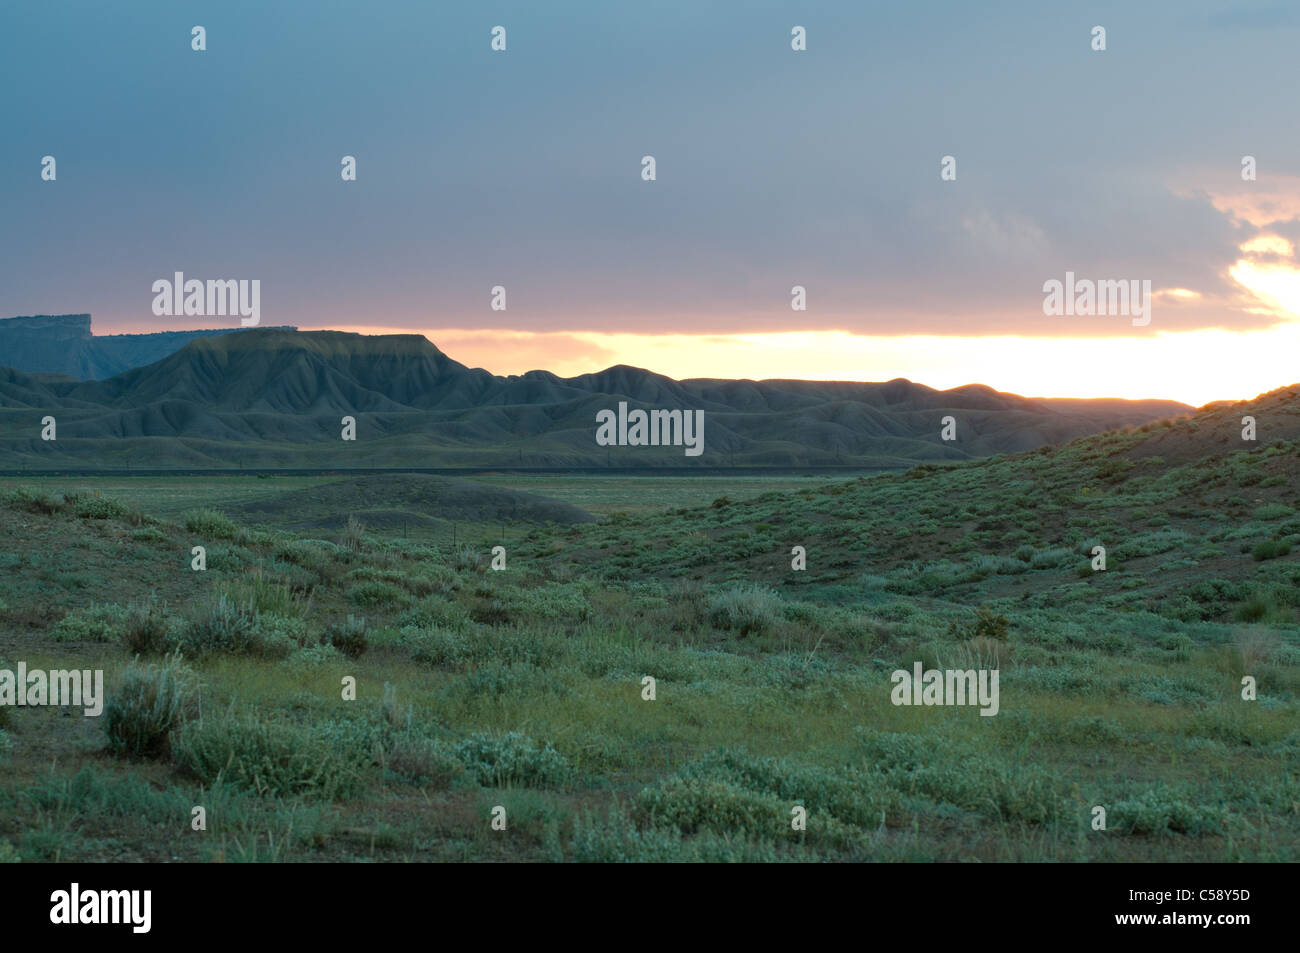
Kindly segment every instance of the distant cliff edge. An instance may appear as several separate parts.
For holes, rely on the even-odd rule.
[[[91,314],[22,316],[0,320],[0,365],[31,373],[59,374],[82,380],[103,380],[129,370],[154,363],[178,351],[191,341],[246,330],[241,327],[98,336],[92,335]]]

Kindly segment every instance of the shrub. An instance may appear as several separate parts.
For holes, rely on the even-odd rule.
[[[1245,706],[1205,707],[1191,714],[1185,725],[1186,732],[1190,735],[1211,739],[1233,746],[1262,747],[1273,741],[1279,740],[1283,729],[1275,722],[1262,722],[1255,716],[1246,714],[1242,711]]]
[[[365,528],[364,523],[350,514],[343,528],[341,544],[349,553],[355,555],[361,552],[364,547],[364,538]]]
[[[1029,559],[1031,568],[1037,570],[1059,568],[1069,564],[1074,559],[1074,554],[1069,548],[1060,547],[1036,551]]]
[[[762,632],[770,628],[781,616],[780,608],[781,598],[770,588],[756,584],[731,588],[715,594],[710,603],[710,620],[714,627],[736,631],[743,635]]]
[[[688,765],[680,772],[683,777],[717,781],[807,807],[809,811],[834,817],[838,822],[874,830],[882,810],[893,812],[898,802],[897,793],[885,786],[881,773],[846,766],[833,770],[802,764],[785,759],[752,756],[742,750],[724,749],[707,755]]]
[[[51,635],[56,641],[87,641],[108,642],[115,641],[120,637],[127,620],[127,612],[122,606],[115,604],[102,604],[74,610],[69,613],[54,626]]]
[[[1247,629],[1237,633],[1234,640],[1237,653],[1241,660],[1243,672],[1252,672],[1262,663],[1272,662],[1276,657],[1280,646],[1280,640],[1276,634],[1265,630]]]
[[[1096,475],[1097,479],[1109,482],[1119,482],[1135,464],[1131,461],[1119,458],[1112,458],[1103,461],[1097,466]]]
[[[235,603],[222,593],[217,600],[191,620],[182,640],[184,647],[195,655],[203,655],[215,652],[226,652],[234,654],[250,654],[256,651],[259,643],[258,634],[258,615],[251,604],[246,606]]]
[[[1181,705],[1197,709],[1209,700],[1210,696],[1206,688],[1194,679],[1186,677],[1176,678],[1165,676],[1136,674],[1120,676],[1113,684],[1130,695],[1160,705]]]
[[[308,796],[327,800],[355,796],[363,787],[361,752],[332,742],[322,734],[286,721],[264,721],[252,715],[229,715],[186,724],[178,734],[173,747],[176,764],[206,783],[215,783],[219,778],[262,796]]]
[[[357,582],[364,581],[382,581],[404,586],[410,585],[410,581],[402,570],[394,569],[387,569],[364,565],[348,572],[346,578],[351,581]]]
[[[389,771],[410,783],[439,790],[444,790],[451,787],[467,773],[465,767],[446,746],[428,739],[405,739],[394,743],[387,756],[387,766]]]
[[[1247,590],[1242,584],[1222,579],[1205,580],[1183,587],[1184,594],[1204,606],[1206,616],[1216,615],[1225,611],[1230,603],[1241,599]]]
[[[1117,831],[1142,835],[1177,833],[1188,834],[1209,833],[1220,829],[1221,814],[1214,806],[1201,803],[1195,798],[1190,798],[1180,791],[1158,783],[1154,787],[1132,798],[1118,802],[1109,814],[1110,822]]]
[[[228,572],[236,572],[244,570],[247,565],[253,562],[256,558],[255,554],[241,546],[228,547],[224,546],[208,546],[206,552],[206,566],[208,571]]]
[[[165,607],[154,601],[144,605],[133,605],[127,611],[121,634],[122,642],[132,655],[157,655],[166,652],[172,641],[171,628]]]
[[[385,682],[383,696],[380,709],[384,721],[390,726],[396,728],[404,726],[409,728],[413,712],[412,706],[408,706],[407,711],[403,713],[397,697],[397,688],[393,683]]]
[[[121,689],[105,704],[104,723],[110,751],[117,755],[140,759],[162,757],[168,754],[173,730],[192,714],[192,707],[196,700],[196,684],[193,676],[178,654],[165,659],[161,664],[141,665],[135,662],[128,664]]]
[[[10,507],[44,515],[54,515],[65,510],[67,506],[67,501],[44,491],[36,490],[24,487],[19,487],[5,494],[5,503]]]
[[[287,583],[273,581],[259,566],[239,579],[226,583],[222,589],[232,602],[250,605],[254,612],[261,614],[273,614],[286,617],[303,617],[310,606],[311,596],[309,592],[305,597],[295,594]]]
[[[980,606],[974,620],[965,624],[960,624],[955,621],[949,624],[948,636],[962,640],[970,640],[989,639],[999,641],[1006,641],[1009,621],[1004,615],[994,613],[988,606]]]
[[[546,695],[565,695],[571,690],[567,681],[544,672],[536,666],[526,663],[507,663],[493,661],[477,666],[449,684],[445,691],[445,697],[473,704],[484,697],[497,701],[509,698],[517,699],[535,693]]]
[[[1161,648],[1171,653],[1176,661],[1189,661],[1197,644],[1189,636],[1183,633],[1175,633],[1160,637],[1158,643]]]
[[[1288,607],[1280,604],[1275,591],[1271,589],[1258,589],[1236,607],[1236,616],[1239,621],[1258,623],[1274,623],[1290,621],[1291,613]]]
[[[1054,667],[1038,667],[1023,669],[1014,673],[1004,673],[1002,684],[1013,683],[1028,691],[1034,691],[1049,694],[1088,698],[1107,697],[1117,693],[1117,686],[1088,667],[1086,659],[1081,658],[1073,662],[1064,663]]]
[[[999,820],[1017,820],[1033,824],[1048,824],[1060,817],[1064,804],[1065,786],[1057,775],[1045,768],[977,753],[972,749],[947,740],[865,729],[859,732],[870,759],[891,783],[910,793],[915,793]]]
[[[1263,561],[1284,556],[1290,553],[1292,546],[1288,540],[1280,539],[1269,539],[1261,542],[1253,548],[1252,553],[1254,561]]]
[[[348,657],[354,659],[359,657],[368,649],[367,629],[364,617],[358,618],[349,613],[346,622],[331,624],[322,636],[322,642],[331,645]]]
[[[484,625],[495,627],[511,625],[515,618],[515,611],[511,604],[503,599],[492,596],[485,597],[477,596],[472,602],[469,610],[471,619]]]
[[[686,839],[678,830],[654,828],[641,830],[621,811],[615,810],[607,819],[582,815],[577,819],[571,844],[574,861],[593,863],[678,863],[773,862],[789,858],[779,853],[772,842],[727,834],[702,833]],[[798,855],[800,860],[817,861],[819,856],[809,850]]]
[[[1295,511],[1291,507],[1284,504],[1276,503],[1269,503],[1256,508],[1254,512],[1254,519],[1262,521],[1268,521],[1292,515]]]
[[[571,776],[571,768],[567,760],[549,744],[541,748],[533,740],[518,732],[509,732],[504,734],[477,733],[456,744],[452,750],[456,758],[479,784],[486,786],[504,786],[516,784],[526,786],[541,786],[562,784]]]
[[[460,547],[453,560],[453,566],[457,572],[471,571],[480,573],[486,571],[486,565],[483,555],[470,545],[466,544]]]
[[[686,835],[702,830],[770,839],[788,828],[789,806],[777,798],[744,789],[729,783],[708,779],[673,777],[640,791],[635,803],[633,816],[643,823],[655,826],[674,828]]]
[[[300,618],[285,617],[272,614],[259,614],[253,633],[254,640],[251,652],[260,656],[281,659],[309,643],[309,627],[307,622]]]
[[[344,661],[347,657],[332,645],[324,643],[293,649],[283,663],[295,671],[307,670],[319,668]]]
[[[585,594],[576,586],[556,585],[522,590],[519,595],[521,610],[529,619],[537,619],[549,621],[571,621],[578,622],[587,621],[592,615],[592,607]]]
[[[240,528],[231,520],[220,512],[205,507],[184,512],[183,518],[186,531],[208,539],[238,540],[241,535]]]
[[[470,615],[459,602],[431,595],[405,611],[397,619],[396,624],[399,628],[410,626],[421,628],[436,627],[458,631],[464,630],[470,623]]]
[[[104,497],[97,493],[89,496],[76,496],[74,504],[74,512],[77,517],[92,519],[119,519],[127,515],[127,507],[118,500]]]
[[[291,540],[280,545],[275,551],[277,556],[287,562],[318,572],[323,572],[331,562],[334,555],[318,542]]]
[[[350,601],[362,608],[399,609],[409,604],[410,596],[402,589],[390,583],[377,581],[359,583],[348,590],[347,596]]]
[[[408,627],[402,630],[401,641],[409,647],[413,661],[449,668],[473,664],[482,667],[515,664],[548,667],[556,660],[560,650],[555,641],[531,632],[518,632],[511,630],[481,630],[471,634],[434,627],[422,629]]]

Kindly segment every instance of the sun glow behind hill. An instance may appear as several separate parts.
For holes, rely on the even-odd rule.
[[[1060,338],[1001,336],[866,336],[838,330],[742,334],[662,335],[579,331],[547,333],[506,330],[439,328],[422,333],[459,362],[505,375],[543,368],[562,376],[573,376],[620,363],[649,368],[675,378],[735,378],[882,381],[902,376],[942,390],[978,381],[1005,392],[1044,397],[1171,399],[1198,406],[1217,400],[1247,399],[1292,381],[1300,348],[1300,325],[1290,323],[1255,332],[1205,330],[1106,337]],[[364,333],[410,333],[410,329],[359,327],[336,328]]]
[[[1121,317],[1112,336],[1050,336],[987,334],[858,334],[846,329],[732,333],[639,333],[580,330],[545,332],[441,326],[419,330],[462,363],[505,375],[541,368],[566,377],[618,364],[646,367],[678,379],[702,378],[882,381],[902,376],[941,390],[977,382],[1005,392],[1043,397],[1169,399],[1197,406],[1220,400],[1244,400],[1292,382],[1300,349],[1300,266],[1293,241],[1266,230],[1240,241],[1238,258],[1223,274],[1235,290],[1212,301],[1194,287],[1155,288],[1156,320],[1151,327],[1132,327]],[[1205,304],[1276,320],[1272,326],[1248,329],[1206,327],[1164,332],[1158,327],[1161,308]],[[1229,195],[1214,201],[1238,223],[1265,229],[1290,218],[1292,206],[1275,201],[1262,212]],[[332,325],[335,329],[370,333],[409,333],[413,328]]]

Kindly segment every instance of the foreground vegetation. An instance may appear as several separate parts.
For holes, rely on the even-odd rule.
[[[1137,453],[1146,430],[1080,439],[1060,449],[852,480],[816,479],[766,492],[691,479],[704,500],[646,507],[644,482],[598,524],[511,527],[502,571],[492,568],[495,527],[464,527],[456,545],[372,530],[356,519],[318,535],[239,523],[210,505],[198,480],[187,508],[156,517],[145,499],[21,485],[0,491],[0,668],[105,668],[111,702],[98,720],[55,709],[0,709],[0,859],[205,860],[1296,860],[1300,850],[1300,617],[1300,444],[1281,442],[1177,465]],[[890,673],[919,661],[929,668],[1000,668],[1001,711],[892,705]],[[792,547],[806,548],[807,570],[791,571]],[[191,570],[192,546],[206,547],[206,570]],[[1242,700],[1242,677],[1256,679],[1258,700]],[[1091,568],[1095,546],[1106,547],[1106,571]],[[194,807],[205,808],[207,831],[192,830]],[[791,828],[794,807],[807,809],[806,830]],[[1106,808],[1107,830],[1092,829],[1096,806]],[[491,826],[495,807],[505,808],[506,830]],[[356,700],[344,700],[344,679],[355,678]]]

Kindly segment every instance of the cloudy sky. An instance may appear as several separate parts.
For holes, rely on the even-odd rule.
[[[0,315],[92,312],[97,334],[237,324],[237,318],[154,317],[152,282],[169,277],[260,279],[262,323],[369,331],[418,330],[457,360],[504,374],[540,367],[571,375],[626,362],[680,377],[910,378],[940,388],[975,382],[1030,395],[1165,397],[1193,402],[1248,397],[1300,378],[1300,123],[1296,122],[1300,4],[1190,0],[1145,3],[767,2],[763,0],[527,3],[325,0],[308,2],[4,0],[0,15]],[[1045,281],[1077,279],[1151,281],[1150,324],[1121,315],[1044,315]],[[357,157],[357,181],[341,179],[342,156]],[[490,50],[493,26],[506,27],[506,52]],[[207,51],[191,50],[192,26],[206,28]],[[791,310],[793,286],[806,287],[807,311]],[[791,50],[792,27],[806,28],[807,51]],[[495,285],[506,287],[506,311],[490,309]],[[942,157],[956,158],[956,180],[940,178]],[[56,158],[57,179],[41,179],[43,156]],[[641,178],[644,155],[655,156],[656,181]],[[1106,28],[1106,51],[1092,50],[1094,26]],[[1255,157],[1256,179],[1242,180],[1243,156]]]

